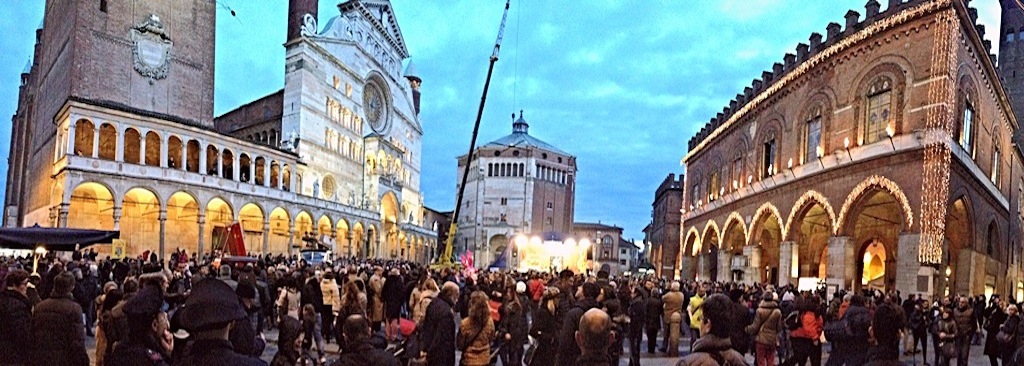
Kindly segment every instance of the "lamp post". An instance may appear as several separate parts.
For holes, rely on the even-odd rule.
[[[826,168],[824,167],[822,159],[823,155],[823,149],[820,145],[816,147],[816,155],[820,165],[821,165],[822,169]]]
[[[851,162],[853,161],[851,152],[850,154],[849,144],[850,146],[850,141],[848,137],[844,138],[844,148],[846,151]]]

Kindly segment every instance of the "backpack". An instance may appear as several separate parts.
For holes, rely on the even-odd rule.
[[[796,311],[793,311],[786,317],[784,321],[786,328],[791,331],[799,329],[802,325],[800,319],[800,312]]]

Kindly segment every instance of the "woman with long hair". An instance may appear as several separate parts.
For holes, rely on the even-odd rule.
[[[284,279],[277,302],[279,318],[279,322],[287,316],[299,321],[301,303],[301,293],[299,289],[299,279],[293,276],[289,276]]]
[[[547,286],[543,292],[541,302],[534,314],[532,324],[529,333],[537,342],[537,346],[528,364],[531,366],[553,366],[556,358],[556,343],[559,324],[557,323],[556,312],[558,305],[560,294],[558,287],[552,286]]]
[[[438,295],[439,291],[438,285],[434,279],[427,276],[425,279],[421,281],[418,291],[413,297],[414,302],[412,302],[410,308],[412,316],[412,320],[418,325],[422,320],[426,313],[426,309],[434,298]]]
[[[501,350],[500,357],[502,361],[502,365],[520,366],[522,363],[524,348],[523,347],[527,341],[527,336],[528,328],[526,311],[527,307],[516,293],[516,288],[513,286],[509,286],[506,291],[505,300],[500,309],[499,336],[503,338],[504,345]]]
[[[490,345],[495,337],[495,327],[490,315],[490,311],[488,303],[488,297],[483,291],[474,291],[470,297],[468,307],[468,316],[461,321],[456,343],[458,350],[462,352],[460,366],[486,366],[490,364]]]
[[[336,317],[337,320],[334,325],[334,333],[339,345],[339,349],[344,350],[346,342],[343,337],[343,325],[348,316],[355,315],[367,316],[367,297],[365,293],[360,290],[358,281],[347,281],[343,287],[340,310]]]

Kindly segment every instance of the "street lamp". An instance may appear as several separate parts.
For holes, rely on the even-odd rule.
[[[844,140],[844,148],[848,154],[850,161],[852,161],[852,154],[851,154],[849,149],[850,141],[848,137],[845,137]]]
[[[816,155],[820,165],[821,165],[822,169],[824,169],[823,160],[822,162],[823,152],[823,147],[819,145],[819,146],[816,147]]]

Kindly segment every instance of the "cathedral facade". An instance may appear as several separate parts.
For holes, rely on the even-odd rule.
[[[18,110],[14,118],[4,222],[5,226],[48,226],[119,230],[131,256],[149,250],[161,254],[181,247],[190,252],[206,252],[223,238],[225,227],[240,222],[249,253],[290,253],[307,242],[326,244],[340,255],[427,260],[436,246],[436,235],[424,218],[419,172],[423,131],[419,117],[419,78],[408,60],[409,56],[389,1],[353,0],[339,4],[339,12],[319,28],[316,0],[290,0],[284,88],[214,119],[213,112],[215,2],[198,0],[192,1],[49,2],[31,66],[23,76]]]

